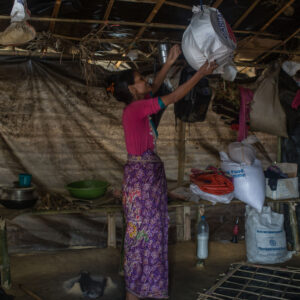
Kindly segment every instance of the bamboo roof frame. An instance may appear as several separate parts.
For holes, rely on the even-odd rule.
[[[272,48],[268,50],[265,54],[256,61],[256,63],[258,63],[268,56],[269,55],[279,47],[280,47],[286,44],[286,43],[300,32],[300,26],[296,31],[283,41],[279,42],[278,45],[276,45]]]
[[[155,6],[152,10],[148,17],[146,18],[145,23],[147,24],[151,22],[162,6],[166,0],[158,0]],[[146,27],[141,27],[143,28],[140,28],[137,34],[133,40],[128,47],[123,56],[128,54],[128,53],[132,48],[137,40],[141,37],[146,29]],[[121,62],[122,61],[118,61],[116,65],[117,69],[120,66]]]
[[[130,51],[137,41],[144,42],[150,42],[158,43],[159,39],[143,39],[142,36],[146,29],[147,28],[157,28],[179,30],[185,30],[187,26],[183,25],[158,23],[152,23],[153,18],[155,17],[161,7],[164,5],[174,6],[190,10],[193,7],[175,2],[164,0],[110,0],[108,4],[104,15],[103,20],[75,19],[63,18],[57,18],[61,6],[62,0],[56,0],[51,17],[31,17],[30,21],[50,22],[49,28],[53,33],[56,22],[100,24],[102,25],[98,31],[98,38],[97,42],[102,43],[129,43],[129,45],[123,56],[127,54]],[[109,20],[110,13],[115,2],[149,3],[155,5],[151,12],[144,22],[137,22],[117,21]],[[254,9],[258,5],[261,0],[255,0],[247,10],[242,15],[233,26],[235,33],[252,35],[251,40],[258,36],[263,36],[277,38],[281,38],[277,35],[264,32],[276,19],[279,15],[285,11],[296,0],[291,0],[275,13],[258,31],[236,30],[236,29]],[[100,39],[104,29],[108,25],[114,25],[140,27],[136,35],[133,39],[123,38],[125,39]],[[291,54],[299,55],[299,51],[282,50],[278,48],[286,44],[290,39],[295,37],[298,38],[299,29],[283,41],[279,41],[278,45],[277,45],[271,49],[264,49],[260,48],[256,49],[249,49],[245,48],[237,49],[237,52],[257,52],[266,51],[259,61],[253,62],[255,66],[260,61],[272,53]],[[54,37],[73,40],[76,41],[81,41],[85,38],[69,37],[57,34],[53,34]],[[216,8],[222,4],[223,0],[216,0],[212,6]],[[0,20],[7,20],[11,17],[0,15]],[[168,40],[169,43],[180,43],[180,41],[173,40],[171,41]],[[118,60],[123,62],[123,59]]]

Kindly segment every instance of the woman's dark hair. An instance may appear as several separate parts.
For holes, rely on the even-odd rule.
[[[126,104],[130,104],[133,99],[133,96],[129,90],[128,86],[134,84],[134,70],[130,69],[130,70],[123,71],[113,75],[108,79],[108,86],[109,86],[113,85],[113,95],[118,101],[126,103]]]

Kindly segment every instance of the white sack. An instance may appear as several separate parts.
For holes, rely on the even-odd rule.
[[[220,157],[222,161],[221,165],[221,169],[228,174],[233,177],[234,185],[234,197],[256,209],[260,212],[263,206],[265,198],[265,179],[261,163],[258,159],[255,159],[252,165],[250,166],[243,164],[236,163],[229,159],[228,155],[224,152],[220,152]]]
[[[246,209],[245,234],[247,257],[249,262],[254,263],[271,264],[284,262],[292,257],[293,252],[287,251],[286,242],[286,237],[284,229],[284,215],[276,213],[271,211],[270,207],[264,206],[261,213],[259,213],[254,209],[247,206]]]
[[[229,144],[228,147],[228,153],[231,160],[238,163],[244,163],[251,166],[256,158],[256,152],[253,146],[243,141],[241,142],[234,142]]]
[[[27,9],[27,5],[26,0],[14,0],[14,4],[11,13],[11,22],[20,22],[24,21],[29,18],[29,13]]]
[[[236,47],[236,40],[230,27],[221,14],[217,9],[203,5],[203,11],[198,7],[193,6],[193,16],[190,24],[183,34],[182,45],[183,54],[191,67],[197,70],[207,61],[211,62],[215,60],[219,66],[213,73],[223,74],[223,78],[227,80],[233,81],[237,72],[232,60],[234,51]]]
[[[291,61],[286,61],[282,63],[282,68],[288,75],[292,77],[296,75],[295,74],[300,70],[300,64],[299,62]]]
[[[233,199],[234,195],[234,193],[233,192],[228,194],[220,195],[216,195],[204,192],[198,186],[194,184],[191,184],[190,186],[190,190],[195,194],[201,197],[201,199],[210,201],[211,202],[214,204],[219,203],[224,203],[228,204]]]

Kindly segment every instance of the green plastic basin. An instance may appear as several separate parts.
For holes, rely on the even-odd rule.
[[[66,187],[69,192],[73,197],[83,199],[92,199],[100,197],[104,195],[106,191],[109,184],[107,182],[96,180],[83,180],[85,181],[80,181],[69,183]]]

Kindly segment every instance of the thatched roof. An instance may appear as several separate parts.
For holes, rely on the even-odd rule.
[[[77,56],[90,60],[96,55],[96,60],[119,61],[131,61],[127,56],[129,51],[135,49],[139,51],[139,59],[134,63],[148,62],[152,64],[157,55],[156,44],[166,40],[172,43],[180,43],[182,35],[192,16],[192,5],[199,5],[199,0],[172,1],[158,0],[27,0],[28,6],[31,11],[31,17],[30,22],[39,34],[35,41],[17,49],[12,47],[0,50],[0,54],[20,54],[16,50],[26,49],[31,51],[25,53],[33,55],[42,51],[45,55],[66,55]],[[300,30],[299,25],[300,1],[294,0],[218,0],[202,2],[218,8],[232,27],[238,40],[238,47],[235,59],[236,63],[245,66],[256,66],[267,63],[271,60],[280,56],[288,57],[300,55]],[[12,0],[1,0],[0,5],[0,31],[4,30],[9,24],[9,16],[12,6]]]

